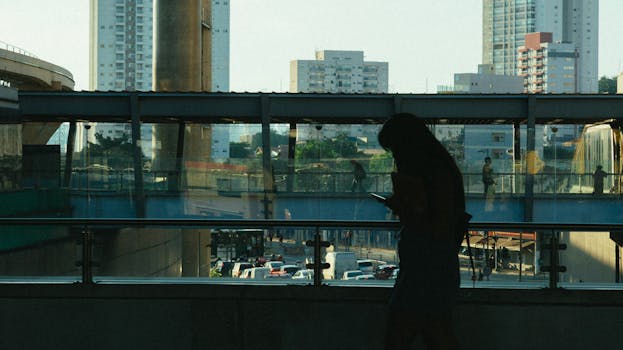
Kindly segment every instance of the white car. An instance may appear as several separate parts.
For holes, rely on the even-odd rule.
[[[264,267],[270,268],[271,270],[271,272],[276,272],[280,270],[281,266],[282,266],[285,264],[281,261],[269,261],[264,264]]]
[[[350,271],[346,271],[343,273],[342,280],[354,280],[359,276],[361,276],[365,274],[360,270],[348,270]]]
[[[375,278],[373,274],[365,274],[357,276],[356,276],[355,280],[374,280]]]
[[[295,273],[292,277],[292,279],[313,279],[314,277],[314,271],[311,269],[305,269],[295,272]]]

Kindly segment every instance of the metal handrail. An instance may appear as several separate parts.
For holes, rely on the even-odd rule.
[[[152,226],[175,227],[185,226],[206,227],[262,228],[281,227],[316,227],[339,228],[400,228],[400,223],[396,220],[297,220],[215,219],[187,218],[20,218],[13,217],[9,218],[0,218],[0,226],[7,225],[27,225],[31,226],[54,225],[96,226],[111,225],[127,226],[131,227]],[[623,224],[595,223],[558,223],[536,222],[484,222],[472,222],[468,225],[470,230],[501,230],[546,231],[554,230],[563,231],[623,231]]]

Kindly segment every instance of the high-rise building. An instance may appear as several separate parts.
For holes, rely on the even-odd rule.
[[[388,63],[364,61],[364,51],[346,51],[324,50],[316,52],[316,60],[293,60],[290,64],[290,92],[367,93],[388,93]]]
[[[578,58],[576,76],[578,77],[577,88],[578,93],[590,93],[598,91],[597,79],[598,73],[598,0],[483,0],[483,63],[494,64],[496,74],[517,75],[517,51],[520,47],[525,45],[525,35],[534,32],[552,32],[552,43],[560,43],[571,44],[578,54]]]
[[[89,86],[91,90],[134,91],[151,91],[153,87],[154,43],[154,0],[91,0],[90,7],[90,79]],[[227,0],[211,0],[209,18],[203,23],[210,28],[211,58],[210,91],[229,91],[229,30],[230,6]],[[117,138],[131,133],[130,125],[94,123],[88,137],[90,142],[95,142],[94,135],[98,133],[106,137]],[[229,135],[224,127],[215,126],[212,141],[215,145],[213,152],[217,158],[228,157]],[[155,145],[152,141],[152,127],[146,126],[141,129],[142,150],[146,156],[152,156],[152,150]]]
[[[153,5],[151,0],[91,0],[90,13],[90,77],[89,86],[91,90],[109,90],[120,91],[151,90],[153,55]]]
[[[552,43],[552,33],[544,33],[540,32],[527,34],[525,40],[526,44],[518,49],[518,70],[519,74],[523,79],[524,92],[529,93],[577,93],[579,80],[577,76],[578,54],[572,43]]]

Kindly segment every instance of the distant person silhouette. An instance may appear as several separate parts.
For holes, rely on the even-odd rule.
[[[484,185],[484,196],[492,195],[494,190],[494,186],[495,182],[493,176],[493,171],[492,162],[490,157],[487,157],[484,159],[485,163],[482,169],[482,181]]]
[[[380,145],[393,154],[397,172],[392,173],[393,193],[387,200],[386,204],[399,218],[402,225],[398,246],[400,268],[389,304],[385,345],[387,350],[410,349],[415,337],[421,335],[428,349],[456,349],[458,345],[453,332],[452,311],[454,307],[459,286],[458,249],[466,228],[465,215],[465,203],[462,176],[452,157],[428,129],[422,120],[411,114],[396,114],[383,125],[378,137]]]
[[[350,160],[350,162],[353,166],[353,178],[351,187],[351,191],[354,192],[356,191],[363,192],[365,191],[363,184],[363,181],[366,177],[366,173],[362,165],[358,162],[354,160]]]
[[[599,164],[596,168],[595,172],[593,174],[593,179],[594,189],[593,194],[595,195],[599,195],[603,194],[604,179],[607,175],[606,171],[601,170],[604,168],[600,165]]]

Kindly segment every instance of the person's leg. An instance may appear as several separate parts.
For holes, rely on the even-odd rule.
[[[390,310],[388,314],[388,319],[385,340],[385,350],[409,350],[415,338],[418,334],[421,334],[424,326],[424,317],[415,315],[397,310],[392,311]]]
[[[454,333],[454,326],[452,320],[452,313],[450,312],[441,314],[428,316],[424,325],[424,339],[428,350],[454,350],[458,349],[458,343]]]

